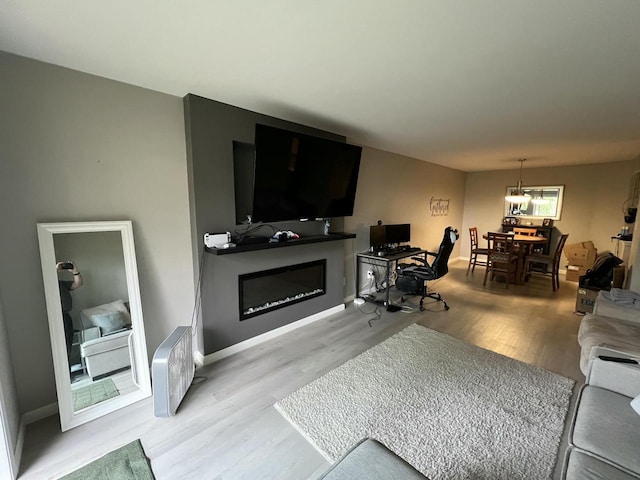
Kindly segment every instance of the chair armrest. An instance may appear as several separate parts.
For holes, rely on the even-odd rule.
[[[616,348],[598,346],[593,348],[592,353],[593,358],[590,362],[586,382],[589,385],[606,389],[632,398],[640,395],[640,356],[628,353]],[[605,360],[601,357],[615,359],[613,360]],[[625,363],[629,361],[634,361],[637,363]]]
[[[418,261],[426,265],[428,265],[428,263],[426,259],[422,257],[411,257],[412,260]],[[425,251],[424,254],[429,256],[436,257],[437,255],[437,253],[436,253]]]

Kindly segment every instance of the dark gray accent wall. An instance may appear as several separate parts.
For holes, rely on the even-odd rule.
[[[207,253],[204,260],[202,291],[203,321],[203,335],[206,355],[221,349],[338,305],[343,302],[343,249],[340,241],[326,243],[296,246],[271,250],[262,250],[231,255],[217,256]],[[238,275],[306,262],[323,259],[327,259],[327,292],[323,295],[270,312],[240,321],[239,306]]]
[[[343,240],[318,244],[304,245],[219,256],[206,253],[195,261],[203,269],[201,289],[202,302],[203,350],[206,355],[341,304],[344,297],[344,257]],[[344,137],[225,104],[191,94],[184,98],[192,225],[192,239],[194,252],[203,252],[203,233],[215,233],[241,231],[245,226],[236,226],[235,213],[233,142],[253,143],[255,124],[259,123],[344,142]],[[238,307],[238,275],[315,260],[327,259],[327,294],[240,322]],[[277,230],[292,230],[302,235],[318,235],[322,233],[322,222],[283,222],[273,224]],[[332,231],[341,231],[343,222],[337,219],[332,226]],[[271,230],[264,227],[258,234],[269,235]]]

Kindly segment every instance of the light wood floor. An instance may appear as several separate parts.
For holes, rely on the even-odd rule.
[[[314,479],[329,465],[273,407],[274,402],[415,322],[513,358],[559,373],[582,383],[584,379],[579,370],[579,351],[576,338],[581,317],[573,313],[577,284],[561,280],[561,289],[553,295],[549,278],[534,278],[526,286],[511,286],[506,291],[503,283],[482,284],[484,269],[478,268],[474,276],[465,277],[466,262],[451,264],[451,272],[434,286],[447,300],[452,309],[442,312],[441,304],[429,305],[424,313],[386,312],[370,326],[366,323],[374,315],[363,313],[351,303],[344,312],[321,320],[199,370],[196,375],[207,377],[206,381],[192,386],[175,418],[154,418],[151,399],[146,400],[64,433],[60,433],[57,415],[28,426],[26,436],[20,480],[57,478],[126,443],[140,438],[158,480],[167,479]],[[374,305],[364,304],[361,311],[371,312]]]

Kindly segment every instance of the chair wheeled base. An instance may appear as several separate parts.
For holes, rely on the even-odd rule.
[[[405,302],[408,295],[415,296],[421,295],[419,306],[420,311],[425,311],[424,302],[425,298],[430,298],[438,302],[442,302],[444,306],[445,311],[450,309],[446,301],[442,298],[440,294],[436,292],[430,292],[426,293],[405,294],[401,298],[401,302]]]
[[[450,307],[448,306],[447,302],[443,299],[439,293],[435,292],[430,292],[422,298],[420,302],[421,307],[423,303],[425,298],[431,298],[435,300],[437,302],[442,302],[444,306],[444,310],[449,310]]]

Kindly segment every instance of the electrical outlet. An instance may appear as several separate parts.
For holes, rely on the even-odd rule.
[[[367,272],[367,277],[370,278],[374,278],[375,276],[375,274],[373,270],[369,269]]]

